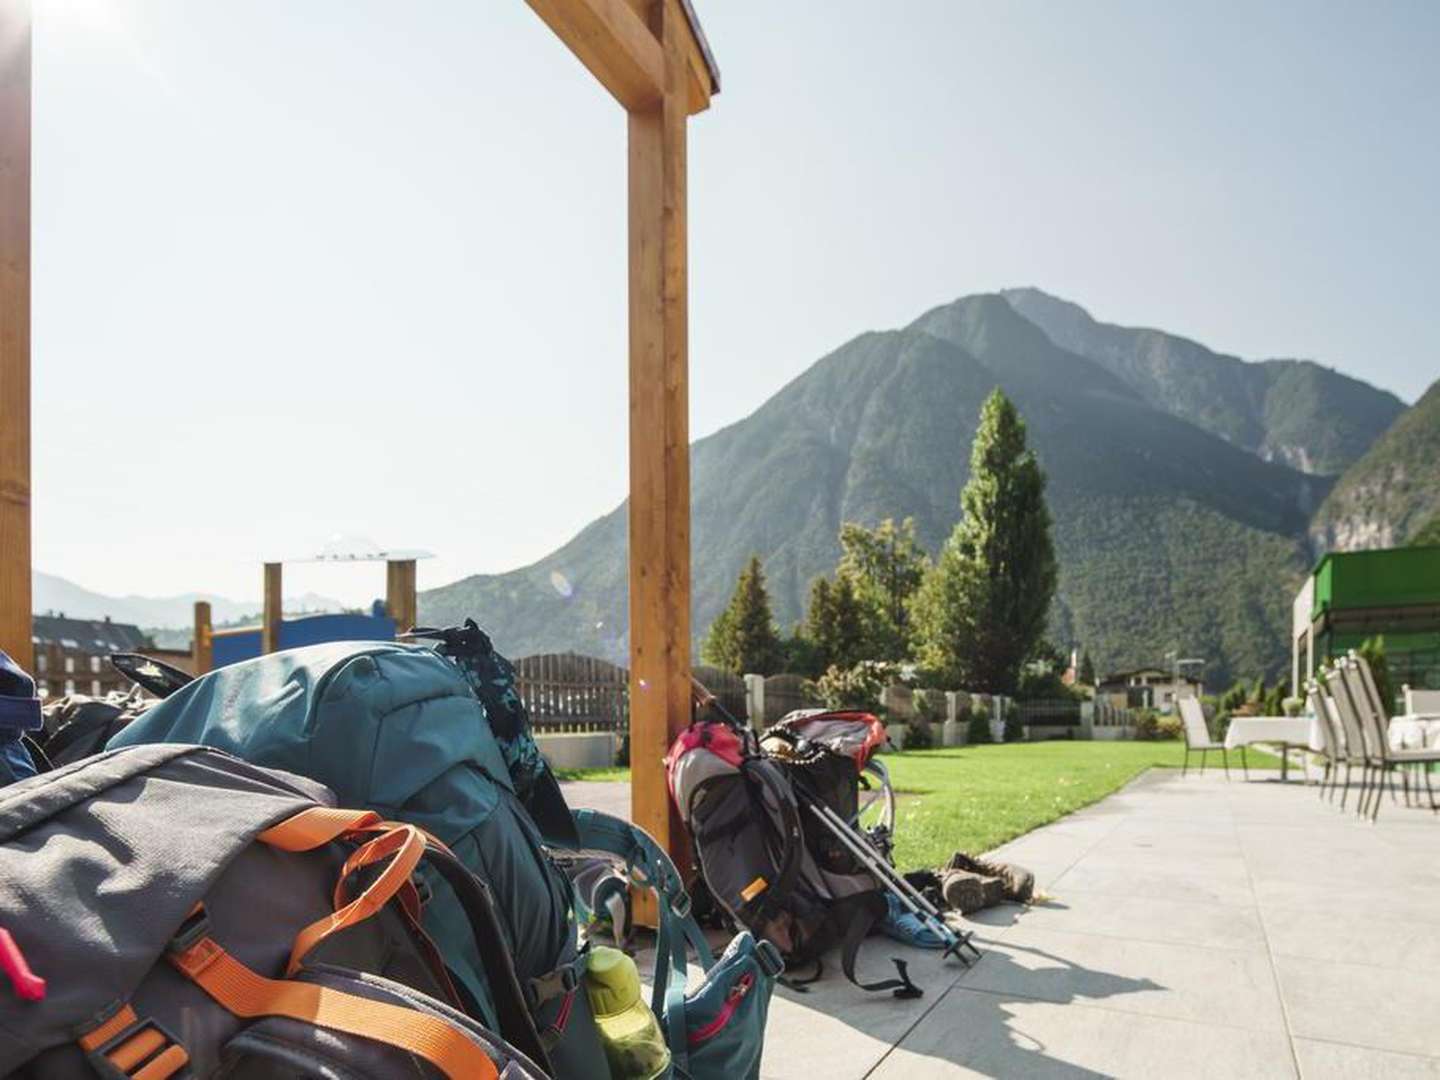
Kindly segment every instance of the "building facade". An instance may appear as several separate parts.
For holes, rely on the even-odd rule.
[[[1440,545],[1326,554],[1299,589],[1292,606],[1292,692],[1298,696],[1305,683],[1327,661],[1343,655],[1373,637],[1383,637],[1393,686],[1408,685],[1417,689],[1440,689]]]

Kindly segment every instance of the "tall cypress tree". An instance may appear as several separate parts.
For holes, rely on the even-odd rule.
[[[753,555],[741,572],[729,604],[712,625],[702,644],[701,657],[704,662],[737,674],[771,674],[777,672],[783,657],[783,645],[774,623],[759,557]]]
[[[961,494],[962,517],[917,596],[915,614],[922,663],[959,688],[992,693],[1014,693],[1022,665],[1042,639],[1058,577],[1050,529],[1050,516],[1044,499],[1045,477],[1032,452],[1026,448],[1025,424],[1008,398],[997,388],[984,403],[972,450],[969,478]]]

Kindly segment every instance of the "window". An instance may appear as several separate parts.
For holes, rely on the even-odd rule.
[[[75,659],[72,655],[65,657],[65,669],[66,673],[73,673],[75,670]]]
[[[99,697],[102,693],[100,680],[96,679],[91,681],[91,692],[92,696]]]
[[[36,658],[37,672],[42,673],[46,672],[48,668],[48,655],[43,652],[39,652]]]
[[[73,694],[75,691],[75,681],[72,679],[65,679],[65,694]]]
[[[101,670],[101,657],[92,655],[89,659],[90,665],[90,671],[93,673],[99,673]]]

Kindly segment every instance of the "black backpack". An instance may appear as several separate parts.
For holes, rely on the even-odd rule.
[[[921,991],[910,981],[904,961],[894,959],[898,977],[863,983],[854,973],[859,945],[889,910],[885,895],[873,874],[837,845],[828,843],[807,818],[789,768],[759,752],[750,732],[724,719],[694,722],[672,745],[666,761],[671,795],[690,832],[704,882],[711,896],[739,923],[774,944],[785,958],[787,970],[811,968],[808,978],[788,980],[800,986],[823,975],[822,957],[838,946],[844,975],[859,988],[872,991],[893,990],[897,996],[916,997]],[[824,784],[814,789],[824,797]]]

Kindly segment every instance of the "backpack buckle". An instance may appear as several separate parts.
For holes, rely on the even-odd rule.
[[[155,1065],[154,1074],[167,1076],[180,1070],[190,1059],[181,1044],[165,1026],[150,1018],[137,1019],[111,1038],[96,1046],[86,1046],[85,1055],[88,1062],[103,1080],[129,1080]]]
[[[763,971],[769,976],[773,978],[777,977],[785,971],[785,964],[782,956],[777,946],[768,939],[763,938],[756,941],[755,954],[757,962]]]
[[[692,901],[688,892],[683,889],[670,897],[668,902],[671,910],[676,916],[682,919],[690,917],[692,910]]]
[[[197,905],[186,918],[171,939],[167,947],[168,952],[175,955],[182,955],[189,952],[201,941],[210,936],[211,924],[203,903]]]
[[[411,879],[420,907],[424,908],[429,905],[434,895],[433,889],[426,877],[420,874],[414,874]]]

